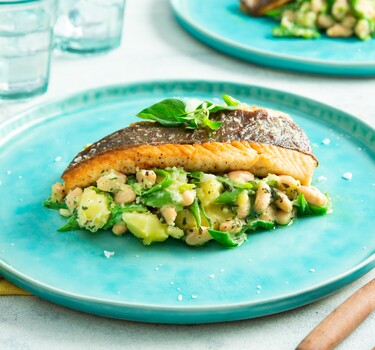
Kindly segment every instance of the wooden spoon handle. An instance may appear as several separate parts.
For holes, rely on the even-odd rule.
[[[375,309],[375,279],[373,279],[351,296],[329,315],[314,329],[304,339],[297,347],[296,350],[328,350],[333,349],[359,326],[359,324],[365,320]]]

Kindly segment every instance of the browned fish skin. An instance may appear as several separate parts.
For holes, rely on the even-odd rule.
[[[188,130],[183,127],[163,127],[157,123],[141,122],[117,131],[107,136],[80,152],[69,165],[65,171],[66,172],[82,162],[114,149],[133,146],[148,145],[177,144],[200,144],[210,142],[249,141],[269,144],[301,152],[313,156],[311,145],[304,131],[291,119],[282,113],[277,114],[273,111],[261,108],[244,108],[218,114],[214,119],[224,123],[216,132],[211,132],[205,129]]]
[[[156,123],[145,122],[137,123],[109,135],[88,147],[77,155],[62,175],[68,190],[77,186],[86,186],[96,181],[101,171],[113,167],[118,171],[127,172],[133,172],[137,166],[141,168],[177,166],[183,167],[187,170],[196,170],[216,172],[223,172],[233,170],[250,170],[262,175],[271,169],[275,169],[275,173],[284,174],[289,174],[299,179],[304,183],[309,182],[317,162],[313,155],[309,140],[304,132],[290,117],[283,113],[258,107],[245,107],[234,110],[218,113],[211,118],[223,122],[222,126],[215,132],[204,129],[188,130],[183,127],[164,127]],[[290,159],[294,159],[296,165],[294,170]],[[278,161],[278,157],[290,158]],[[286,154],[282,149],[291,150]]]

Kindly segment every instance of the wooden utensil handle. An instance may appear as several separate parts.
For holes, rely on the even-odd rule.
[[[328,316],[309,334],[305,338],[298,346],[296,350],[328,350],[333,349],[359,326],[359,324],[367,318],[375,308],[375,279],[373,279],[351,296]]]

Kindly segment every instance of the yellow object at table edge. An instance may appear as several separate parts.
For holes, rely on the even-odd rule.
[[[0,296],[20,295],[32,295],[32,294],[16,286],[10,282],[1,277],[0,278]]]

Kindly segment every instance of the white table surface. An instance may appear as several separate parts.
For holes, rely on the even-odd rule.
[[[149,80],[182,78],[191,79],[225,80],[266,86],[303,95],[342,109],[375,126],[375,79],[355,79],[315,76],[271,70],[257,66],[228,57],[208,48],[188,35],[175,21],[167,0],[127,0],[122,47],[105,55],[89,57],[64,57],[55,54],[52,62],[49,92],[42,96],[23,103],[0,103],[0,122],[21,110],[49,99],[63,96],[85,89],[108,84]],[[109,319],[82,313],[58,306],[35,297],[24,297],[18,296],[0,297],[0,350],[39,349],[187,349],[256,349],[279,350],[295,348],[308,332],[350,295],[375,276],[375,270],[331,296],[301,308],[280,314],[256,319],[228,323],[201,325],[170,325],[148,324]],[[375,314],[373,313],[351,336],[340,345],[338,349],[372,349],[375,345]]]

